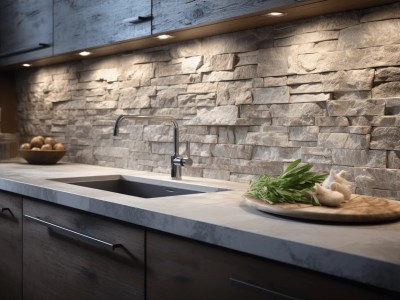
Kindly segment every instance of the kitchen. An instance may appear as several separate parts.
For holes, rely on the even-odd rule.
[[[136,298],[167,299],[214,297],[208,288],[207,273],[197,263],[199,278],[191,279],[183,267],[173,266],[151,254],[158,249],[151,241],[168,245],[166,256],[176,254],[177,263],[182,255],[175,247],[215,251],[208,258],[218,274],[217,262],[210,258],[241,254],[252,262],[237,263],[244,266],[254,264],[254,273],[261,274],[257,267],[267,263],[270,268],[278,268],[276,282],[270,286],[247,275],[250,279],[231,280],[221,291],[220,299],[233,299],[232,292],[249,297],[254,293],[246,283],[251,282],[294,298],[337,299],[349,289],[368,294],[371,299],[398,298],[399,265],[397,223],[366,225],[335,225],[287,219],[266,214],[244,205],[242,196],[248,188],[248,182],[263,173],[278,175],[295,159],[312,164],[315,171],[345,170],[356,185],[355,193],[399,200],[399,133],[398,120],[400,68],[398,22],[400,7],[397,1],[329,1],[253,1],[254,7],[241,5],[242,1],[226,1],[209,12],[205,1],[170,1],[153,1],[135,21],[122,14],[121,20],[137,29],[136,36],[124,42],[112,39],[124,39],[111,32],[103,39],[102,31],[82,22],[80,14],[67,13],[75,8],[64,1],[54,1],[50,8],[39,10],[54,15],[49,40],[35,41],[50,47],[0,58],[3,69],[1,84],[8,96],[1,96],[1,132],[19,134],[19,144],[28,141],[35,135],[52,136],[64,144],[67,151],[61,163],[49,166],[35,166],[20,162],[0,164],[0,189],[10,198],[24,198],[22,210],[30,208],[40,216],[40,207],[48,202],[113,219],[132,224],[150,253],[141,253],[143,276],[138,276],[138,286],[145,286]],[[132,200],[128,196],[84,188],[46,179],[111,175],[144,177],[168,182],[173,150],[173,125],[147,120],[124,120],[116,137],[112,131],[117,117],[122,114],[141,115],[166,115],[176,118],[180,131],[179,155],[188,156],[186,141],[190,142],[192,165],[183,167],[181,184],[205,185],[230,190],[213,193],[180,196],[160,203],[160,199]],[[22,273],[18,290],[25,299],[43,299],[45,294],[33,294],[41,288],[52,295],[47,282],[62,287],[63,281],[52,282],[46,275],[30,284],[37,265],[24,259],[36,255],[33,250],[26,250],[24,241]],[[85,278],[88,290],[96,290],[95,272],[86,268],[77,278]],[[320,282],[321,289],[313,295],[303,289],[311,279]],[[152,267],[164,264],[163,270],[176,268],[182,274],[151,273]],[[296,274],[304,280],[303,287],[288,285],[289,274]],[[284,11],[281,17],[267,17],[267,12]],[[340,294],[327,295],[320,292],[330,287]],[[160,40],[154,38],[161,33],[171,35],[172,39]],[[82,49],[94,53],[84,58],[77,55]],[[33,233],[25,226],[21,239]],[[170,243],[160,232],[172,234]],[[83,229],[86,224],[71,216]],[[179,11],[174,22],[171,9]],[[32,67],[20,68],[21,63],[29,63]],[[95,298],[88,292],[82,299]],[[207,249],[206,244],[220,247]],[[12,114],[19,124],[13,124]],[[75,274],[69,268],[65,274]],[[115,14],[128,10],[119,9]],[[198,255],[200,250],[191,250]]]

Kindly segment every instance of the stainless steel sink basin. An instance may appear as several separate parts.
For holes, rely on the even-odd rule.
[[[50,179],[52,180],[80,186],[117,193],[144,198],[152,198],[165,197],[212,192],[227,191],[224,189],[213,187],[188,184],[181,182],[157,180],[131,176],[112,175],[110,176],[98,176],[88,177],[66,178]]]

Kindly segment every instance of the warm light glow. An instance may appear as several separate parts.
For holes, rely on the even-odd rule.
[[[82,56],[87,56],[91,54],[92,53],[87,51],[83,51],[78,54]]]
[[[266,14],[263,16],[272,17],[281,17],[286,15],[286,13],[280,12],[271,12]]]
[[[173,38],[173,36],[165,34],[157,36],[158,39],[163,40]]]
[[[21,65],[24,67],[30,67],[31,65],[32,64],[25,63]]]

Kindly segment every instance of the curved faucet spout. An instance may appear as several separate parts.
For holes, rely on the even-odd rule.
[[[163,122],[166,121],[172,122],[174,127],[173,132],[173,154],[171,157],[171,178],[176,179],[181,179],[181,167],[185,165],[182,162],[188,161],[187,165],[191,164],[191,159],[187,160],[188,159],[179,156],[179,131],[178,124],[175,118],[168,116],[160,116],[138,115],[120,115],[116,120],[113,129],[113,136],[117,136],[119,133],[119,128],[122,121],[126,118],[140,120],[150,120]],[[177,163],[178,160],[181,163]]]

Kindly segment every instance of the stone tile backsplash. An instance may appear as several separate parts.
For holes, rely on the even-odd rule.
[[[68,161],[156,172],[168,173],[172,143],[172,129],[169,124],[125,120],[117,138],[112,137],[112,127],[118,114],[171,115],[179,121],[181,141],[190,140],[193,166],[183,169],[184,175],[239,181],[247,181],[262,173],[278,174],[292,161],[299,158],[315,165],[315,170],[345,169],[356,183],[358,193],[388,197],[400,200],[400,69],[400,3],[375,8],[334,14],[288,23],[172,44],[167,46],[97,59],[91,59],[18,72],[18,115],[21,140],[40,134],[53,136],[66,144]],[[182,142],[181,153],[185,150]]]

